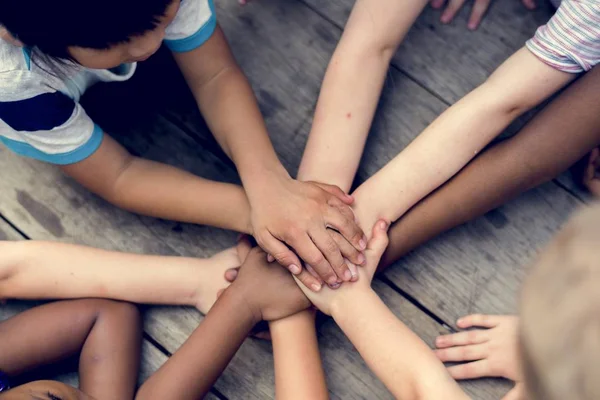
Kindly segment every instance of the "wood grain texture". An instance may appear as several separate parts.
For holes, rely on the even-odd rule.
[[[439,22],[441,12],[427,7],[415,24],[393,59],[393,65],[449,104],[453,103],[478,85],[506,59],[523,45],[533,34],[538,26],[544,24],[553,13],[553,8],[545,1],[539,1],[537,10],[533,12],[527,11],[518,0],[499,0],[493,2],[488,14],[477,31],[471,33],[466,27],[471,5],[465,6],[450,25],[444,25]],[[299,0],[309,5],[313,10],[334,23],[340,28],[344,26],[354,4],[354,0],[332,0],[325,2],[317,0]]]

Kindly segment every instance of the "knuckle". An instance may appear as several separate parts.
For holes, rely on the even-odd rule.
[[[316,253],[311,255],[310,255],[308,259],[307,258],[308,263],[312,265],[313,266],[320,266],[325,260],[324,256],[320,253]]]

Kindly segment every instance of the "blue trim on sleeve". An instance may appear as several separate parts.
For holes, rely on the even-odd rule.
[[[65,165],[77,163],[89,157],[98,149],[102,142],[103,138],[103,131],[98,125],[94,125],[94,129],[90,138],[84,145],[72,151],[66,153],[52,154],[45,153],[24,142],[17,141],[0,136],[0,141],[8,148],[17,154],[49,163],[59,165]]]
[[[73,114],[76,104],[73,100],[60,92],[54,92],[50,93],[45,93],[26,99],[16,101],[0,102],[0,118],[13,129],[16,131],[26,131],[30,132],[44,130],[51,130],[64,124],[70,119]]]
[[[31,53],[32,49],[29,47],[22,47],[22,50],[26,65],[28,70],[31,71]]]
[[[186,38],[170,40],[164,40],[164,44],[173,52],[187,52],[196,49],[205,43],[212,35],[216,29],[217,23],[214,4],[213,0],[209,0],[209,5],[211,13],[211,17],[197,32]]]

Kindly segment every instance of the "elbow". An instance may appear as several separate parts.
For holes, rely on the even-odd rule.
[[[134,166],[136,157],[128,153],[128,155],[122,159],[118,167],[112,177],[97,194],[105,200],[121,208],[127,208],[127,199],[124,195],[129,184],[128,181],[128,177],[133,166]]]
[[[527,96],[521,95],[519,91],[515,91],[511,88],[507,88],[503,82],[498,82],[493,76],[475,90],[482,94],[483,103],[503,116],[512,121],[534,107],[538,105],[538,101]]]
[[[24,265],[23,261],[25,257],[23,248],[26,242],[5,241],[0,241],[0,299],[12,298],[12,293],[10,289],[13,287],[12,283],[20,268]]]

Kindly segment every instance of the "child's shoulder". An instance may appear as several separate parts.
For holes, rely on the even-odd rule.
[[[0,39],[0,73],[23,70],[27,70],[28,64],[30,60],[29,55],[25,49],[11,44],[5,41]]]

